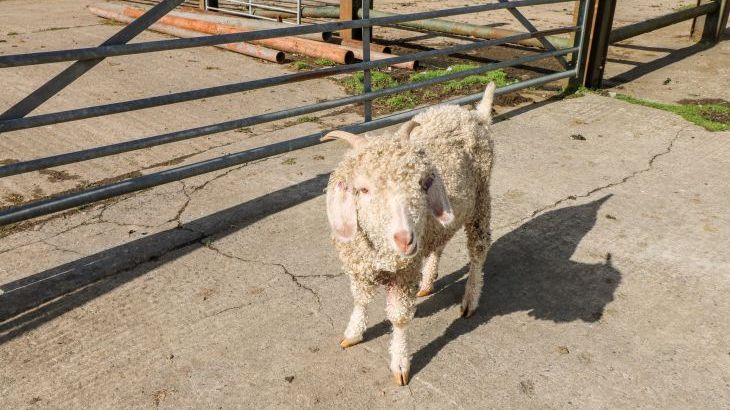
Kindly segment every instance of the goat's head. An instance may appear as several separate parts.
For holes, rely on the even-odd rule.
[[[376,247],[388,247],[401,256],[410,257],[418,252],[427,218],[435,217],[444,226],[453,221],[453,212],[441,176],[422,150],[415,146],[409,139],[410,133],[418,124],[412,121],[403,125],[396,136],[385,136],[372,141],[365,137],[339,131],[331,132],[324,138],[331,139],[337,138],[346,140],[354,147],[333,173],[327,191],[327,215],[336,239],[343,242],[350,242],[360,229]]]

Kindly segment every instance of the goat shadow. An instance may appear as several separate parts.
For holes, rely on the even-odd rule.
[[[478,311],[469,319],[456,319],[444,330],[443,334],[414,353],[410,374],[415,375],[422,369],[447,345],[461,336],[475,330],[495,317],[525,310],[529,316],[558,323],[576,321],[595,322],[602,317],[605,306],[614,299],[614,293],[621,279],[621,273],[611,265],[611,253],[607,253],[605,262],[594,264],[575,262],[570,259],[582,239],[595,225],[600,207],[611,195],[589,203],[550,211],[532,219],[494,242],[489,250],[484,270],[484,287]],[[464,291],[466,267],[439,279],[435,285],[436,292],[418,305],[416,317],[426,317],[460,303]],[[365,336],[367,340],[383,335],[390,327],[386,320],[369,329]]]

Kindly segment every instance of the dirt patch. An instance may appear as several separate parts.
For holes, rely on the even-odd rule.
[[[521,94],[517,93],[510,93],[512,94],[501,95],[496,97],[494,103],[499,106],[510,107],[514,107],[523,104],[533,102],[535,101],[532,98],[526,97]]]
[[[12,193],[4,196],[3,198],[5,202],[9,203],[13,206],[23,203],[25,198],[21,195],[16,193]]]
[[[730,102],[726,100],[717,98],[706,98],[704,99],[684,99],[677,101],[678,104],[685,105],[719,105],[724,106],[730,108]]]
[[[63,218],[77,213],[92,206],[106,205],[122,199],[127,195],[111,198],[75,208],[44,218],[40,217],[32,220],[19,222],[7,225],[0,226],[0,239],[15,233],[24,231],[32,228],[49,220],[57,218]],[[130,178],[138,177],[143,174],[139,171],[136,171],[91,183],[87,181],[82,181],[74,188],[51,195],[49,198],[56,197],[86,189],[116,182]],[[20,203],[10,203],[12,205],[0,206],[0,211],[30,202],[23,199]],[[41,189],[36,187],[33,191],[33,200],[41,199],[35,195],[45,196]]]
[[[730,109],[730,101],[718,98],[705,98],[703,99],[684,99],[677,101],[678,104],[685,105],[691,105],[701,107],[707,106],[707,108],[699,110],[699,115],[708,120],[728,125],[730,125],[730,111],[728,111],[713,109],[717,106]]]
[[[722,112],[710,110],[704,110],[699,114],[704,118],[716,122],[728,125],[730,125],[730,112]]]
[[[13,164],[19,162],[19,160],[10,158],[12,159],[0,159],[0,165],[4,165]]]
[[[199,154],[201,152],[196,152],[194,153],[178,157],[165,161],[156,163],[145,167],[144,169],[148,169],[160,167],[165,167],[170,166],[177,165],[183,162],[187,159]]]
[[[166,389],[160,389],[162,390],[155,391],[152,395],[152,402],[153,404],[156,408],[160,406],[160,405],[171,392]]]
[[[54,183],[63,181],[76,180],[80,179],[80,175],[71,174],[66,171],[62,170],[61,171],[46,169],[44,169],[39,171],[40,174],[46,176],[48,181]]]

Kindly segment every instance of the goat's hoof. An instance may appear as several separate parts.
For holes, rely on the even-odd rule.
[[[418,291],[417,296],[418,297],[424,297],[428,296],[432,293],[432,289],[422,289]]]
[[[362,338],[355,339],[351,338],[344,338],[340,343],[341,348],[345,349],[346,348],[351,347],[355,345],[360,343],[362,340]]]
[[[469,306],[465,307],[462,305],[460,309],[460,316],[463,318],[468,318],[472,317],[476,310],[476,307],[472,308]]]
[[[400,386],[404,386],[408,384],[409,380],[409,372],[410,371],[406,370],[402,372],[393,372],[393,376],[395,384]]]

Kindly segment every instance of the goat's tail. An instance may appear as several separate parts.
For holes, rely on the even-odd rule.
[[[494,82],[490,82],[485,89],[484,94],[482,99],[476,108],[476,112],[480,122],[485,125],[490,125],[492,122],[492,109],[496,87],[496,85]]]

